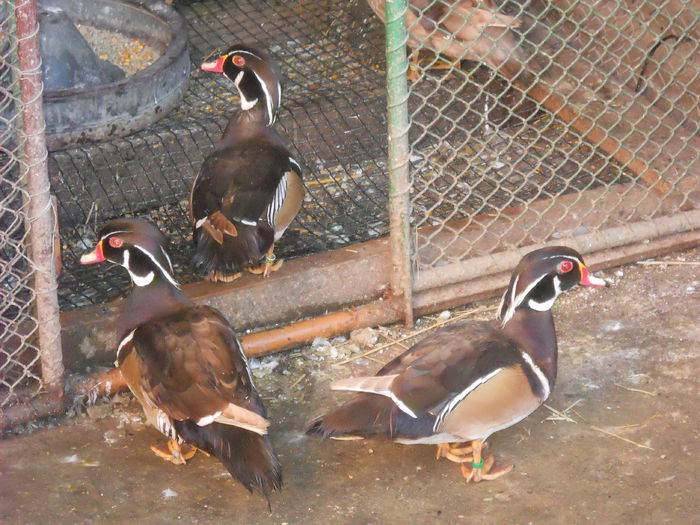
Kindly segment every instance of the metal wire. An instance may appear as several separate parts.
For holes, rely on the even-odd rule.
[[[277,247],[281,257],[292,257],[324,251],[381,236],[388,232],[383,28],[364,3],[289,1],[237,2],[208,0],[174,3],[188,23],[193,71],[186,97],[175,112],[154,126],[125,139],[53,153],[50,159],[51,180],[60,205],[64,271],[61,280],[60,298],[63,310],[104,302],[125,293],[129,279],[120,271],[78,266],[79,254],[93,244],[95,226],[115,216],[136,215],[151,217],[169,236],[174,245],[176,271],[181,282],[195,280],[190,268],[191,226],[187,216],[190,185],[202,161],[220,135],[237,102],[233,88],[226,79],[199,71],[198,66],[212,53],[240,40],[267,48],[280,67],[285,78],[282,105],[278,120],[279,129],[288,137],[294,155],[303,166],[307,195],[301,214]]]
[[[418,272],[527,245],[556,241],[631,223],[670,215],[698,205],[699,107],[697,4],[672,0],[662,2],[558,0],[554,2],[517,3],[504,1],[436,0],[426,3],[409,0],[406,21],[414,80],[410,88],[413,233],[415,238],[414,268]]]
[[[624,1],[588,3],[566,0],[549,3],[473,2],[466,0],[437,0],[419,9],[408,0],[408,42],[414,57],[419,59],[410,88],[412,192],[412,225],[417,246],[413,267],[420,270],[533,242],[551,240],[671,212],[661,198],[653,202],[638,187],[670,195],[677,188],[687,198],[697,185],[680,188],[682,176],[689,171],[696,145],[686,139],[686,164],[664,170],[659,151],[697,125],[697,75],[697,12],[679,0],[662,3]],[[95,225],[122,214],[149,216],[167,232],[177,248],[176,267],[182,281],[194,280],[189,264],[190,226],[187,217],[187,198],[191,180],[234,109],[235,97],[226,79],[199,71],[196,66],[210,55],[238,40],[261,44],[277,60],[286,79],[279,123],[304,167],[308,195],[301,214],[278,248],[284,258],[315,253],[388,233],[386,164],[383,26],[362,1],[239,1],[201,0],[174,4],[188,22],[193,72],[186,99],[168,119],[129,138],[51,155],[52,180],[60,202],[65,270],[60,291],[63,309],[106,301],[124,293],[129,285],[123,272],[77,266],[78,255],[92,243]],[[530,93],[534,87],[562,96],[564,107],[590,117],[604,132],[595,139]],[[591,190],[620,192],[615,208],[602,221]],[[650,182],[634,162],[654,168],[662,181]],[[562,224],[552,210],[578,217]],[[565,206],[555,202],[564,195],[581,195]],[[493,27],[478,25],[486,13],[496,22]],[[671,118],[674,127],[664,135],[659,128]],[[384,2],[372,0],[368,2],[380,15]],[[531,204],[550,200],[533,215]],[[615,152],[623,146],[632,150],[627,158]],[[645,128],[639,140],[632,128]],[[459,32],[472,35],[461,42]]]
[[[33,288],[34,266],[29,256],[28,212],[27,205],[29,198],[24,177],[25,170],[20,155],[23,137],[21,133],[19,75],[17,52],[19,43],[15,29],[15,5],[11,1],[0,4],[0,34],[4,35],[0,43],[0,380],[0,407],[4,407],[41,392],[43,382],[38,366],[40,359],[37,337],[38,322],[33,309],[36,296]]]

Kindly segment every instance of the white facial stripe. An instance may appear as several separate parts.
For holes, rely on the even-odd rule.
[[[252,108],[257,104],[258,100],[257,98],[252,100],[252,101],[247,100],[242,92],[239,92],[239,93],[241,100],[241,108],[245,111],[246,111]]]
[[[149,285],[154,279],[155,275],[153,271],[149,271],[149,273],[144,276],[140,276],[135,274],[130,270],[129,271],[130,275],[135,285],[143,287]]]
[[[162,245],[161,244],[160,249],[168,263],[170,271],[171,274],[174,270],[174,268],[171,260],[169,256],[169,255]]]
[[[255,226],[257,225],[257,221],[254,221],[246,219],[242,219],[239,221],[243,224],[251,226]]]
[[[253,71],[262,89],[265,94],[265,99],[268,115],[268,125],[272,125],[274,122],[275,116],[273,113],[272,105],[273,103],[270,93],[266,84],[256,71]]]
[[[178,283],[174,279],[170,273],[165,269],[162,266],[155,258],[152,254],[142,247],[136,244],[132,245],[138,249],[147,256],[166,278],[170,283],[177,287],[179,287]],[[154,278],[151,276],[151,280]]]
[[[241,100],[241,108],[245,111],[249,110],[256,105],[258,99],[256,99],[249,101],[241,90],[239,85],[245,75],[245,71],[240,71],[234,80],[234,83],[239,93],[239,96]]]
[[[479,378],[468,386],[448,403],[439,414],[433,426],[433,432],[437,432],[438,428],[442,423],[444,419],[456,406],[460,402],[471,392],[479,386],[489,380],[502,370],[504,368],[499,368],[484,376]]]
[[[515,309],[515,299],[516,301],[515,292],[519,279],[519,275],[516,275],[515,279],[512,286],[511,291],[510,304],[508,310],[504,313],[502,323],[503,327],[509,319],[513,316]],[[505,302],[505,293],[503,299]]]
[[[547,399],[550,393],[550,386],[549,382],[547,378],[540,368],[535,364],[530,355],[525,352],[521,352],[521,355],[525,361],[530,367],[540,381],[543,387],[544,395],[543,400]]]
[[[540,281],[549,274],[545,274],[531,284],[522,292],[515,297],[515,292],[519,276],[517,276],[512,288],[511,304],[505,313],[501,322],[501,326],[504,326],[512,317],[517,307],[521,304],[524,299]],[[536,310],[543,311],[551,309],[553,301],[545,309],[545,305],[551,302],[541,303],[536,303],[533,301],[529,301],[528,305]],[[552,255],[544,259],[561,258],[568,259],[578,264],[581,262],[578,258],[572,256],[562,255]],[[557,292],[556,296],[558,296],[561,292],[558,281],[555,285]],[[537,305],[533,307],[530,303]]]
[[[554,284],[555,294],[551,299],[541,303],[536,302],[533,298],[528,301],[528,306],[533,309],[539,311],[547,311],[551,309],[554,303],[558,297],[561,293],[560,280],[558,276],[554,276],[553,280]]]
[[[123,231],[118,231],[110,232],[104,235],[100,238],[100,242],[101,241],[110,236],[120,233],[130,233],[132,232],[121,230]]]
[[[272,125],[275,120],[275,116],[272,110],[272,100],[267,85],[259,75],[254,70],[249,68],[255,75],[265,94],[266,103],[268,115],[268,125]],[[241,97],[241,106],[244,111],[252,108],[257,103],[258,99],[251,101],[247,101],[239,89],[239,93]],[[231,54],[249,55],[256,58],[261,61],[265,62],[261,57],[249,51],[243,50],[231,52]],[[282,92],[281,85],[278,81],[278,100],[277,102],[278,108],[281,103],[281,98]],[[237,76],[234,82],[237,88],[242,78],[243,70]]]
[[[301,171],[301,167],[297,161],[294,158],[290,157],[289,156],[289,161],[297,168],[300,173]]]
[[[277,103],[278,109],[281,105],[282,91],[282,87],[281,83],[278,82],[278,99]]]
[[[263,59],[259,56],[254,53],[251,52],[246,50],[238,50],[240,51],[235,51],[230,54],[244,54],[255,57],[256,58],[262,61]]]

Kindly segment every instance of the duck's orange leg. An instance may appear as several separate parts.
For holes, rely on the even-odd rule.
[[[437,444],[436,459],[445,458],[453,462],[461,464],[473,461],[472,460],[472,446],[468,445],[465,447],[461,447],[447,443]]]
[[[284,262],[281,258],[278,260],[274,254],[274,243],[269,249],[266,254],[264,260],[260,265],[256,267],[246,268],[249,273],[256,274],[262,274],[265,278],[272,272],[279,270]]]
[[[485,445],[479,440],[474,440],[471,444],[473,455],[471,464],[461,463],[461,471],[467,482],[479,482],[483,480],[493,480],[506,474],[512,470],[513,465],[496,461],[492,455],[488,455],[485,459],[482,456],[482,449]]]
[[[171,462],[175,464],[185,464],[187,460],[193,457],[197,451],[196,447],[184,444],[182,445],[175,440],[170,439],[167,444],[167,451],[165,447],[153,445],[151,449],[154,453],[163,459]]]

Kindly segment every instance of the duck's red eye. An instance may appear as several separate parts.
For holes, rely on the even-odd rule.
[[[232,60],[233,64],[239,67],[241,67],[245,66],[246,60],[245,62],[245,58],[240,55],[233,55]]]
[[[568,260],[563,260],[565,261],[562,261],[559,267],[559,269],[562,273],[566,273],[571,271],[573,269],[574,265],[572,261]]]
[[[119,248],[123,245],[123,241],[121,238],[117,237],[113,237],[109,238],[108,243],[111,247],[115,248]]]

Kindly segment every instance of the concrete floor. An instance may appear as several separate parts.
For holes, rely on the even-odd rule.
[[[281,524],[320,523],[359,524],[376,523],[565,524],[683,524],[700,523],[699,452],[700,265],[648,265],[636,264],[599,273],[613,282],[612,289],[577,289],[560,299],[555,309],[560,345],[559,380],[547,405],[561,411],[575,403],[566,421],[544,407],[519,424],[491,437],[492,450],[500,459],[515,463],[515,471],[496,481],[466,486],[456,465],[434,459],[435,447],[397,445],[381,442],[321,442],[303,436],[304,422],[346,396],[327,390],[331,379],[373,371],[383,362],[402,350],[396,346],[344,364],[340,362],[407,333],[400,326],[377,330],[378,341],[318,341],[316,346],[265,358],[256,364],[257,385],[266,398],[273,422],[272,437],[284,468],[284,491],[273,496],[271,514],[260,495],[251,495],[231,480],[217,461],[199,454],[182,468],[161,461],[148,448],[160,435],[143,425],[139,408],[126,394],[74,416],[4,439],[0,448],[1,475],[0,518],[1,523],[267,523]],[[672,262],[700,261],[700,248],[660,258]],[[495,306],[496,300],[452,311],[452,317],[480,306]],[[428,327],[439,320],[438,316],[422,319],[417,328]],[[491,318],[492,310],[474,317]]]

